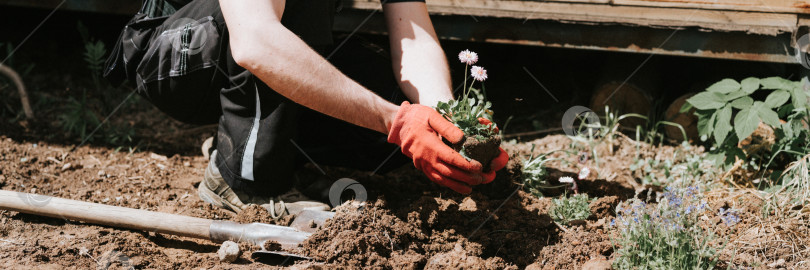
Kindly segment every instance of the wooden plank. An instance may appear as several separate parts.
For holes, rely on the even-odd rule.
[[[796,28],[797,14],[749,12],[655,7],[617,6],[594,4],[547,2],[521,1],[508,0],[504,1],[484,0],[428,0],[428,9],[432,14],[447,15],[464,15],[488,17],[511,18],[530,20],[551,20],[564,22],[594,24],[617,24],[656,27],[675,28],[696,27],[707,30],[726,31],[739,31],[757,34],[774,35],[787,32],[793,32]],[[362,9],[379,9],[381,5],[378,1],[356,0],[345,0],[345,6],[349,8]]]
[[[701,1],[691,0],[613,0],[613,5],[630,5],[637,6],[660,7],[692,8],[697,9],[724,10],[761,12],[766,13],[789,13],[810,14],[810,1],[806,0],[705,0]]]
[[[677,31],[665,28],[639,27],[630,25],[573,23],[545,20],[525,20],[510,18],[499,18],[478,16],[474,19],[466,15],[455,15],[451,16],[431,16],[440,40],[458,40],[493,43],[500,43],[573,49],[683,56],[796,64],[797,60],[792,54],[791,44],[793,33],[784,33],[774,36],[750,34],[746,32],[729,32],[711,31],[695,28],[687,28]],[[343,32],[357,32],[371,34],[386,34],[387,30],[383,16],[380,12],[348,8],[336,15],[335,30]]]

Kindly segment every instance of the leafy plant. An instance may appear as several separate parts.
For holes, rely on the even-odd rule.
[[[549,214],[553,220],[560,224],[567,224],[571,221],[576,220],[583,220],[588,218],[591,215],[589,205],[591,200],[587,194],[576,194],[569,197],[564,196],[552,200],[553,204],[549,212]]]
[[[89,98],[88,88],[82,87],[81,98],[69,97],[65,110],[58,118],[62,127],[69,136],[77,136],[83,140],[101,139],[108,144],[121,145],[132,143],[135,135],[134,127],[125,124],[121,125],[106,124],[107,119],[101,121],[97,115],[110,111],[115,112],[120,106],[115,109],[110,108],[116,103],[111,95],[117,92],[115,88],[111,87],[102,77],[103,70],[107,52],[105,44],[101,41],[93,39],[84,25],[79,21],[77,28],[84,42],[85,48],[83,55],[94,89],[99,93],[101,100]],[[132,94],[130,93],[121,105],[128,101]]]
[[[446,103],[442,102],[438,103],[436,109],[449,121],[459,127],[467,136],[474,136],[480,140],[495,135],[494,128],[494,123],[490,125],[484,125],[479,122],[479,118],[483,118],[492,121],[492,115],[490,112],[491,103],[485,100],[484,95],[476,89],[470,88],[469,90],[461,100],[451,100]],[[466,97],[470,94],[474,95],[471,97]]]
[[[59,115],[59,121],[64,131],[70,136],[77,136],[81,139],[85,139],[88,134],[88,129],[96,127],[100,123],[98,118],[93,111],[89,109],[86,94],[86,89],[82,93],[81,99],[78,100],[72,97],[69,97],[67,105],[65,107],[65,112]]]
[[[711,141],[714,147],[713,152],[718,153],[717,159],[728,166],[735,162],[735,157],[744,160],[751,154],[744,151],[737,145],[750,136],[762,122],[774,130],[776,139],[770,150],[770,153],[784,152],[789,153],[798,153],[798,158],[810,150],[809,139],[810,132],[806,127],[808,121],[808,90],[802,86],[807,84],[807,80],[792,81],[777,77],[760,79],[751,77],[738,82],[732,79],[724,79],[710,86],[706,90],[688,99],[681,112],[695,108],[698,119],[698,130],[702,141]],[[763,101],[754,99],[765,91],[769,92]],[[779,119],[785,119],[784,123]]]
[[[439,102],[436,107],[437,111],[441,114],[449,121],[458,127],[468,136],[472,136],[480,140],[490,137],[495,135],[496,126],[492,119],[491,103],[485,100],[485,90],[482,92],[473,87],[475,80],[480,81],[483,89],[483,81],[487,79],[486,70],[478,66],[470,66],[478,61],[478,57],[476,53],[465,50],[458,55],[461,62],[466,64],[465,69],[465,78],[463,86],[463,95],[457,100],[451,100],[447,102]],[[473,79],[467,87],[467,74],[469,70],[474,80]],[[483,118],[489,120],[492,124],[484,124],[480,123],[479,118]]]
[[[696,186],[682,188],[669,187],[656,205],[649,205],[637,199],[633,199],[619,204],[616,211],[617,217],[610,222],[610,227],[618,230],[619,237],[613,240],[619,247],[616,251],[618,255],[612,266],[617,269],[712,269],[717,262],[717,249],[710,244],[714,238],[714,233],[699,226],[698,222],[708,211],[707,205],[702,199],[702,195]],[[734,212],[721,210],[720,215],[727,226],[734,226],[737,220]]]
[[[105,88],[102,84],[101,76],[105,60],[106,51],[105,44],[99,40],[94,42],[93,41],[89,41],[85,43],[85,48],[84,59],[90,72],[95,88],[100,90]]]
[[[555,152],[548,152],[535,157],[531,154],[525,161],[522,168],[522,178],[525,186],[529,192],[538,197],[544,197],[542,190],[551,188],[562,187],[560,186],[553,186],[547,181],[548,173],[547,169],[545,165],[548,162],[562,159],[556,158],[549,158],[549,155]],[[532,153],[535,146],[532,144]]]

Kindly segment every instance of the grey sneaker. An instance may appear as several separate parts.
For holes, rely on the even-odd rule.
[[[267,209],[274,219],[278,219],[288,215],[295,215],[304,210],[314,210],[327,211],[331,209],[327,204],[312,200],[302,194],[295,189],[293,189],[279,196],[271,197],[250,196],[240,191],[231,189],[219,172],[215,164],[216,150],[214,150],[212,154],[205,172],[204,179],[200,184],[198,190],[198,194],[201,200],[212,204],[217,207],[239,213],[250,204],[257,204]]]

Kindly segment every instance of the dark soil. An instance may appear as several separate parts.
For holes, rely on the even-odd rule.
[[[487,137],[483,140],[480,140],[472,136],[467,136],[464,141],[452,145],[454,150],[461,152],[463,150],[464,154],[469,158],[480,162],[484,166],[482,170],[486,172],[490,171],[490,162],[500,154],[501,137],[497,135],[494,136]]]

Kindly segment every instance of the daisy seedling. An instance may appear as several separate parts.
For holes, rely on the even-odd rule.
[[[465,78],[463,88],[463,93],[458,99],[447,102],[439,102],[436,107],[437,111],[449,121],[461,129],[464,133],[466,138],[461,142],[451,146],[466,158],[476,160],[484,164],[486,171],[490,162],[500,154],[499,148],[501,141],[497,127],[492,120],[493,113],[490,109],[491,103],[485,100],[485,89],[482,82],[488,78],[487,72],[483,67],[473,65],[478,61],[478,54],[465,49],[459,55],[460,62],[465,64]],[[474,88],[475,81],[479,82],[483,91]],[[468,72],[473,79],[468,85]]]

